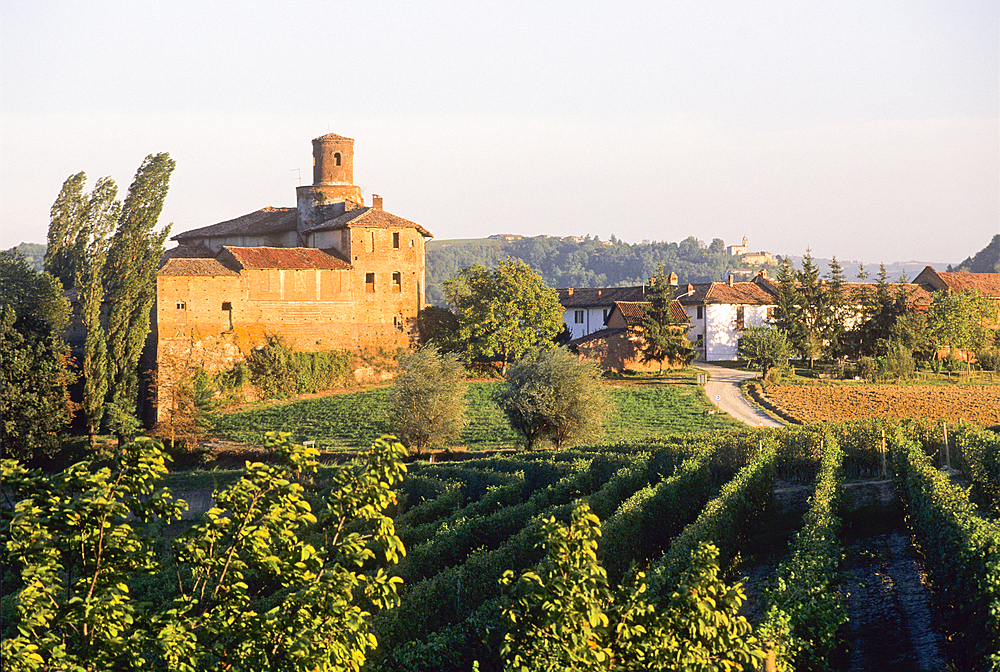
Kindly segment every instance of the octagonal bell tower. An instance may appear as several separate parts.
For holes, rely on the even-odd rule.
[[[340,215],[347,210],[365,205],[358,186],[353,185],[353,139],[330,133],[313,140],[313,185],[297,187],[298,228],[300,232],[313,225]]]

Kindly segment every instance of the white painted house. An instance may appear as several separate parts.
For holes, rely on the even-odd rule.
[[[680,286],[674,296],[683,307],[692,323],[687,336],[695,346],[697,359],[705,361],[735,361],[741,332],[747,327],[760,326],[770,319],[775,305],[775,296],[771,290],[772,284],[760,274],[751,282],[699,283]]]

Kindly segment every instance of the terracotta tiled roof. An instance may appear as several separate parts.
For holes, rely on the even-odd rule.
[[[680,285],[675,295],[680,303],[685,305],[712,304],[772,305],[775,301],[774,296],[768,291],[754,282],[738,282],[731,284],[715,282],[711,283],[697,283],[690,285],[692,291],[688,293],[687,285]]]
[[[159,270],[159,275],[166,276],[239,276],[238,272],[227,267],[217,260],[210,258],[174,258],[168,260],[164,266]]]
[[[569,341],[567,345],[576,345],[599,339],[621,334],[626,334],[628,330],[622,327],[616,328],[605,328],[600,330]]]
[[[949,290],[958,292],[973,289],[978,290],[982,295],[993,297],[1000,297],[1000,273],[977,273],[955,272],[938,272],[937,274],[944,282]]]
[[[270,269],[323,269],[346,270],[351,269],[351,265],[342,259],[326,251],[312,248],[237,247],[224,246],[219,255],[219,260],[236,262],[241,268]]]
[[[160,260],[161,268],[169,259],[200,258],[214,258],[215,254],[208,248],[200,245],[184,245],[182,244],[165,251]]]
[[[918,308],[930,306],[931,301],[931,295],[925,288],[920,285],[905,282],[902,286],[907,293],[909,305]],[[860,302],[862,291],[866,288],[869,293],[874,294],[877,286],[873,283],[843,283],[843,286],[846,298],[855,302]],[[889,283],[889,289],[890,295],[894,297],[899,289],[900,283]]]
[[[309,233],[317,231],[332,230],[355,227],[384,228],[414,228],[422,235],[426,237],[434,237],[431,233],[420,225],[377,208],[371,207],[363,207],[348,211],[337,217],[314,225],[304,230],[303,233]]]
[[[646,309],[650,307],[651,303],[647,301],[615,301],[614,306],[618,308],[629,326],[638,326],[646,318]],[[686,324],[691,321],[679,302],[675,300],[669,304],[670,316],[675,321]]]
[[[297,224],[297,208],[284,208],[266,207],[255,212],[230,220],[188,231],[175,235],[170,239],[180,241],[193,238],[212,236],[247,235],[265,235],[296,230]]]
[[[587,307],[611,306],[617,301],[641,301],[645,296],[643,285],[632,287],[590,288],[571,288],[558,289],[559,302],[565,309]]]

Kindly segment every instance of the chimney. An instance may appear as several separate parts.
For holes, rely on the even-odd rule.
[[[573,296],[574,290],[574,288],[569,288],[565,291],[567,291],[567,296]]]
[[[376,210],[383,210],[383,200],[381,196],[377,194],[372,194],[372,208]]]
[[[734,284],[734,277],[731,273],[728,277],[728,282],[729,286],[733,286]]]
[[[678,284],[678,277],[676,273],[675,272],[671,272],[669,276],[669,285],[675,288]]]
[[[687,286],[687,293],[690,294],[694,292],[694,288],[692,284],[688,283]]]

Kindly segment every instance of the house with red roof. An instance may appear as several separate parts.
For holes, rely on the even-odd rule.
[[[640,348],[642,344],[642,323],[646,316],[646,311],[652,304],[648,301],[614,301],[605,327],[569,342],[582,357],[597,361],[599,366],[605,370],[620,372],[627,370],[638,371],[658,371],[662,367],[656,362],[643,362]],[[680,303],[675,300],[669,305],[671,317],[678,325],[678,330],[686,330],[689,324],[688,317]]]
[[[171,238],[179,244],[165,253],[158,276],[153,329],[155,367],[159,385],[168,384],[195,366],[214,372],[228,368],[266,341],[268,334],[280,335],[291,348],[305,351],[348,350],[354,352],[395,349],[408,346],[418,338],[418,319],[425,302],[425,240],[433,236],[425,227],[384,210],[382,197],[375,195],[367,206],[358,186],[353,184],[353,139],[330,133],[313,140],[313,185],[298,186],[296,207],[266,207],[240,217],[177,234]]]

